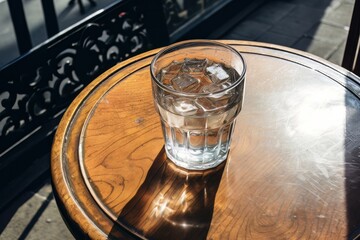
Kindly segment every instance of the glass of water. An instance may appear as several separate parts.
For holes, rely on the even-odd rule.
[[[242,107],[244,92],[246,66],[243,58],[239,52],[227,45],[215,41],[203,40],[190,40],[171,45],[160,51],[153,59],[150,65],[153,95],[156,109],[160,116],[165,143],[166,155],[178,166],[192,170],[205,170],[216,166],[226,160],[230,147],[231,137],[237,117]]]

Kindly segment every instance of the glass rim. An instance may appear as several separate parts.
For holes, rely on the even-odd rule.
[[[156,54],[152,60],[150,65],[150,69],[151,77],[159,87],[163,90],[171,93],[176,95],[190,97],[205,97],[214,95],[233,89],[243,81],[244,81],[246,70],[246,64],[244,59],[241,53],[234,48],[227,44],[212,40],[186,40],[188,41],[183,41],[175,43],[163,48]],[[239,74],[239,78],[235,81],[229,86],[223,89],[216,91],[208,93],[196,93],[182,92],[169,88],[161,82],[159,81],[154,72],[154,66],[156,61],[164,54],[172,52],[178,48],[183,47],[190,47],[199,45],[208,46],[219,46],[227,49],[236,54],[240,59],[242,63],[243,67],[242,72],[237,74]]]

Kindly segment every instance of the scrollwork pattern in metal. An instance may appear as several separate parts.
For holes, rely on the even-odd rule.
[[[75,29],[66,36],[43,46],[26,56],[11,64],[0,71],[1,86],[0,93],[0,153],[26,136],[45,126],[63,112],[80,90],[101,73],[118,62],[148,49],[147,33],[143,21],[143,16],[136,7],[131,7],[125,10],[111,11],[112,15],[102,19],[79,30]]]

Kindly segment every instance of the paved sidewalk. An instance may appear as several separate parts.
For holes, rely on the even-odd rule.
[[[349,28],[353,8],[355,0],[274,0],[267,3],[248,17],[227,33],[223,38],[228,39],[238,39],[258,41],[272,43],[290,47],[308,52],[319,56],[339,65],[341,65],[344,50]]]
[[[50,176],[46,176],[46,178],[41,181],[35,186],[27,191],[18,199],[12,203],[12,204],[5,212],[1,213],[0,222],[0,240],[13,240],[17,239],[38,240],[70,240],[74,238],[67,228],[60,215],[53,196],[50,180]]]
[[[239,39],[260,41],[284,45],[306,51],[327,59],[332,62],[337,64],[341,63],[343,53],[348,32],[348,28],[355,0],[278,0],[274,1],[270,1],[257,10],[231,30],[224,35],[223,39]],[[25,239],[40,239],[44,240],[63,239],[73,239],[67,228],[61,218],[52,195],[52,191],[49,176],[45,176],[38,186],[29,190],[10,207],[5,212],[0,214],[0,240]],[[79,11],[74,9],[70,11]]]

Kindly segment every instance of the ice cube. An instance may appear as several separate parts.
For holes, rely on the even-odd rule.
[[[209,65],[206,69],[207,74],[208,73],[211,80],[215,83],[228,79],[230,77],[226,70],[219,64],[214,64],[210,66]]]
[[[211,85],[206,85],[202,87],[201,92],[206,93],[211,93],[219,91],[223,89],[223,86],[219,84],[209,84]]]
[[[209,101],[214,105],[213,109],[217,109],[222,108],[228,104],[229,104],[229,99],[233,96],[235,92],[234,89],[222,91],[223,92],[218,92],[228,87],[231,83],[227,81],[219,83],[215,84],[212,84],[205,86],[201,89],[201,92],[206,93],[214,93],[214,94],[209,95],[208,100]]]
[[[185,60],[182,66],[181,71],[184,72],[188,73],[197,72],[204,72],[206,65],[207,67],[208,60],[206,59],[193,59],[185,58]]]
[[[225,104],[222,102],[218,101],[214,101],[214,100],[210,98],[203,97],[201,98],[197,98],[195,101],[196,105],[204,112],[214,111],[217,110],[221,109],[226,106],[226,102]]]
[[[208,99],[209,98],[197,98],[195,101],[195,102],[199,108],[200,109],[205,112],[210,111],[216,108],[216,107],[213,102]]]
[[[172,61],[171,65],[170,63],[166,68],[163,68],[169,72],[179,72],[183,64],[182,62]]]
[[[173,76],[169,76],[166,71],[167,70],[161,70],[157,76],[157,79],[165,85],[170,85],[171,83],[171,79],[175,77],[177,75]]]
[[[175,89],[179,91],[186,92],[190,92],[194,91],[198,86],[199,88],[199,80],[193,77],[188,74],[185,73],[181,73],[173,79],[172,80],[172,84]]]
[[[196,105],[192,100],[185,98],[177,98],[173,103],[173,105],[175,113],[180,114],[184,116],[193,115],[198,111],[198,107]]]
[[[173,96],[169,95],[164,95],[160,98],[161,100],[162,107],[163,105],[165,109],[168,109],[172,107],[173,105],[174,100]]]
[[[199,85],[197,91],[198,92],[200,92],[201,88],[207,85],[212,84],[212,82],[207,75],[201,72],[197,73],[191,73],[191,76],[199,81]]]
[[[158,75],[158,79],[164,84],[166,85],[170,85],[171,84],[171,80],[177,76],[178,75],[182,65],[183,64],[175,61],[174,60],[171,64],[161,70]]]
[[[201,92],[206,93],[214,93],[225,89],[231,86],[231,83],[228,81],[223,81],[223,82],[206,85],[202,87]],[[232,94],[232,90],[226,90],[221,93],[215,94],[212,96],[215,97],[225,95]]]

